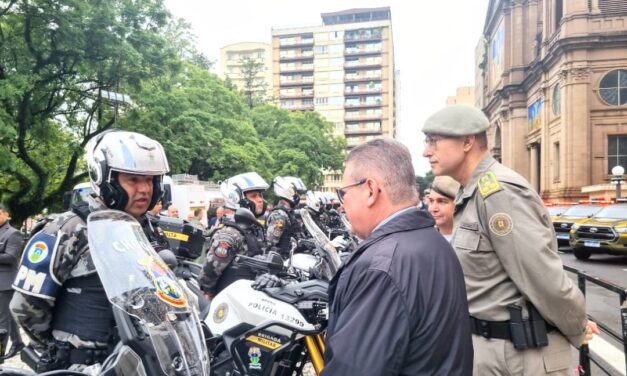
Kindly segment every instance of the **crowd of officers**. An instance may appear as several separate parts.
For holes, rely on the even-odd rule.
[[[445,235],[451,244],[433,239],[441,247],[454,250],[463,273],[469,321],[462,324],[472,334],[471,355],[461,361],[438,365],[414,358],[408,346],[395,353],[389,367],[378,357],[387,351],[351,352],[348,341],[369,338],[376,342],[391,333],[343,333],[346,328],[360,320],[360,315],[377,313],[384,320],[386,312],[403,308],[373,304],[359,308],[359,296],[350,295],[361,289],[344,276],[333,280],[345,294],[343,300],[334,299],[336,310],[331,309],[329,323],[334,330],[325,358],[332,359],[329,370],[361,370],[359,374],[374,374],[362,365],[377,363],[386,375],[406,374],[398,370],[416,369],[417,365],[461,375],[543,374],[567,375],[571,364],[570,345],[579,346],[591,338],[597,327],[586,319],[584,297],[563,271],[550,221],[538,195],[521,176],[497,162],[488,154],[486,132],[490,122],[481,111],[468,106],[451,106],[431,116],[422,129],[426,136],[424,157],[428,158],[435,175],[448,176],[460,185],[436,183],[435,190],[454,201],[454,229],[447,229]],[[52,349],[51,344],[60,343],[70,347],[66,359],[51,359],[63,363],[62,368],[82,367],[102,361],[111,351],[112,312],[89,253],[85,220],[89,213],[107,208],[122,210],[136,217],[155,249],[167,246],[159,230],[146,214],[163,195],[163,176],[170,170],[160,143],[134,132],[112,131],[99,135],[87,145],[86,160],[95,197],[41,224],[26,246],[13,288],[16,292],[10,304],[12,314],[37,347],[45,351]],[[287,258],[300,228],[295,210],[306,188],[300,179],[293,177],[276,177],[272,184],[278,201],[263,224],[257,221],[266,212],[264,194],[270,185],[255,172],[232,176],[220,185],[227,213],[212,234],[199,282],[209,300],[233,280],[245,277],[234,261],[237,254],[254,256],[274,251]],[[368,257],[368,247],[393,228],[400,241],[407,242],[393,218],[413,217],[417,201],[379,222],[365,224],[370,218],[367,213],[379,207],[379,201],[390,202],[395,186],[395,165],[366,168],[373,160],[356,158],[350,174],[345,171],[342,188],[337,192],[355,233],[364,240],[347,262],[349,271],[360,265],[358,257],[377,264],[377,276],[397,272],[407,277],[407,285],[420,276],[421,265],[405,265],[396,271],[384,267],[401,253],[428,251],[428,244],[394,246],[390,240]],[[330,218],[332,211],[323,212],[324,202],[311,193],[306,198],[321,227],[332,227],[339,217]],[[377,147],[403,149],[392,141],[375,140],[353,150],[351,154]],[[411,346],[421,347],[425,333],[410,332],[406,337]],[[38,284],[27,283],[24,277],[30,272],[45,274]],[[432,285],[438,286],[451,278],[444,274],[433,275]],[[355,317],[341,316],[347,306]],[[251,219],[247,225],[237,221],[238,216]],[[427,336],[435,341],[442,333],[432,332]],[[407,176],[413,177],[411,163],[407,162]],[[431,307],[416,306],[421,312]],[[425,219],[432,229],[435,222]],[[403,289],[401,295],[414,292]],[[411,179],[406,183],[411,191]]]

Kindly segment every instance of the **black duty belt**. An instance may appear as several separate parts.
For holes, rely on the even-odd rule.
[[[485,338],[492,338],[508,340],[512,341],[512,338],[510,330],[511,324],[510,320],[504,321],[491,321],[483,320],[470,316],[471,330],[473,334],[481,336]],[[547,323],[546,324],[547,333],[557,329],[555,327]]]

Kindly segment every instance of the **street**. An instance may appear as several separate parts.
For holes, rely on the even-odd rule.
[[[590,259],[585,261],[577,260],[568,248],[560,248],[560,256],[564,264],[610,283],[627,288],[627,256],[593,255]],[[596,321],[604,324],[617,333],[621,334],[620,302],[618,294],[587,281],[586,286],[586,295],[587,311]],[[622,345],[603,333],[590,344],[591,352],[600,357],[604,367],[608,367],[612,375],[626,375],[624,350]],[[603,374],[594,366],[592,374]],[[572,273],[568,273],[576,283],[577,277]]]

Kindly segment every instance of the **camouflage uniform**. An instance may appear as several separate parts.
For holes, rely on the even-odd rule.
[[[220,292],[224,287],[238,279],[242,279],[250,277],[248,271],[240,270],[234,270],[239,267],[233,262],[234,258],[238,255],[254,256],[262,253],[263,241],[263,234],[258,234],[250,233],[248,241],[246,234],[235,226],[230,217],[213,233],[205,262],[199,280],[201,289],[206,293],[213,296]],[[228,273],[230,267],[232,273]]]
[[[68,343],[76,348],[104,348],[108,345],[107,341],[87,340],[72,332],[73,322],[63,323],[55,320],[55,314],[63,311],[62,295],[67,292],[81,294],[80,289],[68,289],[77,278],[86,277],[97,277],[97,272],[89,252],[87,226],[84,219],[89,212],[100,209],[96,207],[87,208],[85,204],[80,215],[71,211],[55,216],[38,232],[31,239],[24,250],[21,266],[13,286],[16,291],[10,305],[11,311],[20,325],[34,341],[34,345],[42,349],[55,340]],[[71,311],[75,318],[88,317],[98,307],[92,307],[86,303],[83,309]],[[159,243],[164,244],[165,240],[153,232],[153,227],[144,230],[153,245]],[[145,218],[139,218],[143,227],[150,222]],[[29,267],[35,267],[40,266],[38,270],[30,270]],[[37,275],[41,278],[30,278]],[[39,279],[43,283],[36,283]],[[102,298],[106,301],[106,295]]]
[[[295,223],[295,219],[290,214],[293,210],[288,202],[284,200],[280,200],[268,217],[266,224],[267,225],[266,238],[269,246],[276,248],[283,257],[287,257],[291,248],[291,243],[290,239],[296,231],[297,224]]]

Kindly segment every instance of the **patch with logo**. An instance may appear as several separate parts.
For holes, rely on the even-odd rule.
[[[187,307],[187,302],[185,294],[180,290],[175,280],[171,277],[166,265],[161,260],[157,260],[151,257],[147,257],[141,260],[138,260],[139,264],[143,266],[152,280],[156,289],[155,293],[160,300],[174,307],[181,308]]]
[[[277,220],[273,225],[273,236],[277,238],[281,236],[283,231],[283,229],[285,226],[285,221],[283,220]]]
[[[498,236],[505,236],[509,234],[513,229],[513,220],[508,214],[504,213],[497,213],[492,215],[489,221],[489,227],[491,232]]]
[[[261,350],[257,347],[254,346],[249,348],[248,354],[249,358],[249,369],[253,370],[261,370],[262,367],[261,362]]]
[[[27,254],[28,259],[31,263],[35,264],[39,263],[43,261],[47,258],[49,251],[48,246],[45,242],[41,241],[37,241],[32,245],[30,247]]]
[[[213,252],[216,257],[221,258],[225,258],[228,256],[231,245],[226,241],[219,241],[217,247],[214,248]]]
[[[223,323],[226,318],[228,314],[229,309],[227,304],[225,303],[220,303],[217,307],[213,315],[213,319],[215,323]]]
[[[489,171],[479,178],[477,185],[479,190],[482,197],[485,198],[496,192],[502,190],[502,188],[494,173]]]

